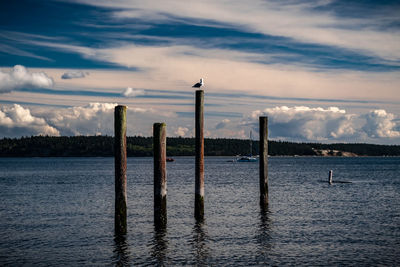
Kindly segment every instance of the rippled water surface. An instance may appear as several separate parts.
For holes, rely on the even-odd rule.
[[[269,206],[265,211],[259,207],[258,163],[237,163],[227,162],[230,158],[210,157],[205,160],[205,222],[197,224],[193,218],[194,196],[194,157],[177,157],[175,162],[167,164],[168,178],[168,223],[165,229],[155,229],[153,222],[153,173],[152,158],[128,158],[128,234],[124,237],[114,238],[113,231],[114,183],[114,163],[112,158],[0,158],[0,266],[52,266],[157,265],[380,265],[400,265],[400,158],[269,158]],[[332,168],[335,180],[352,182],[328,184],[328,172]]]

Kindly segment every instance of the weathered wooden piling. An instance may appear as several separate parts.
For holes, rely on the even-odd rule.
[[[330,170],[329,173],[329,184],[332,184],[333,182],[333,170]]]
[[[154,123],[153,128],[153,141],[154,163],[154,221],[156,226],[161,226],[166,225],[167,221],[167,183],[166,160],[166,123]]]
[[[204,220],[204,133],[204,90],[196,90],[195,105],[195,218],[198,220]]]
[[[115,232],[118,234],[125,234],[127,231],[127,180],[126,172],[127,164],[127,154],[126,131],[126,106],[119,105],[115,107],[114,118],[114,123],[115,137],[114,142],[115,164]]]
[[[259,145],[259,173],[260,193],[260,205],[264,206],[268,204],[268,117],[259,116],[259,134],[260,138]]]

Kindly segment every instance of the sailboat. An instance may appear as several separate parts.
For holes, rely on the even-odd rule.
[[[252,154],[252,131],[250,131],[250,152],[249,156],[242,156],[236,160],[238,161],[236,162],[255,162],[259,159],[257,157],[253,157]]]

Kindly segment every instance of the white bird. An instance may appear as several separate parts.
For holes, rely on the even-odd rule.
[[[203,79],[201,78],[199,83],[194,84],[192,87],[196,88],[200,88],[203,84],[204,85]]]

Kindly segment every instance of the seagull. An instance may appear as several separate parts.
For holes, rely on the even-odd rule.
[[[194,84],[192,87],[196,88],[200,88],[203,84],[204,86],[203,79],[201,78],[199,83]]]

